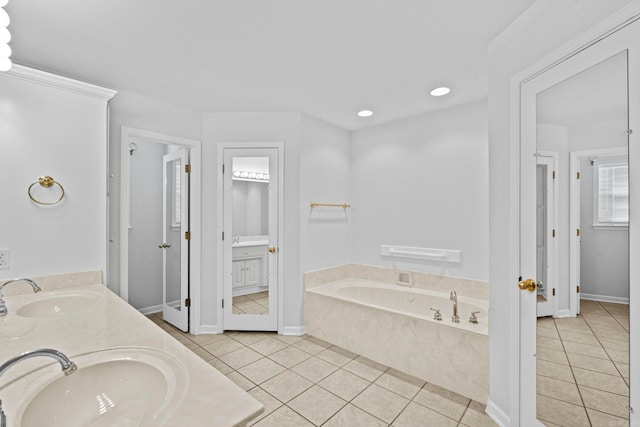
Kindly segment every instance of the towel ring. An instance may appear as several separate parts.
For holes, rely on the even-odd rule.
[[[35,182],[31,184],[28,188],[28,194],[31,200],[36,203],[42,205],[53,205],[59,203],[63,198],[65,194],[65,191],[63,186],[53,178],[50,176],[42,176]],[[39,184],[43,187],[47,188],[51,187],[55,184],[60,188],[61,192],[60,197],[56,200],[52,202],[45,202],[38,200],[32,195],[31,191],[35,184]]]

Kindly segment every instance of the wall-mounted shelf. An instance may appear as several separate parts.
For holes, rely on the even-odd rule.
[[[456,263],[460,263],[460,255],[461,251],[457,250],[411,247],[388,245],[380,245],[380,254],[384,256],[424,260],[445,262]]]
[[[345,203],[340,204],[326,203],[322,203],[312,202],[311,201],[310,206],[312,209],[316,207],[339,207],[344,209],[352,207],[350,206],[352,205]]]

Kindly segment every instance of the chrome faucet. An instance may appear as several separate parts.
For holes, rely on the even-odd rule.
[[[6,282],[0,285],[0,317],[7,315],[7,311],[6,304],[3,298],[3,291],[2,293],[3,288],[9,284],[22,281],[28,283],[32,288],[35,293],[40,292],[41,288],[32,280],[27,278],[16,278],[18,279],[13,279]]]
[[[70,361],[66,355],[54,349],[40,349],[38,350],[25,352],[18,356],[12,358],[0,365],[0,378],[4,373],[5,371],[24,360],[40,356],[45,356],[53,358],[61,365],[62,370],[65,375],[69,375],[73,373],[77,370],[77,366],[74,362]],[[6,427],[6,417],[2,409],[2,403],[0,399],[0,427]]]
[[[450,294],[450,300],[453,301],[453,311],[452,322],[457,323],[461,322],[458,313],[458,308],[457,295],[455,290],[452,290]]]

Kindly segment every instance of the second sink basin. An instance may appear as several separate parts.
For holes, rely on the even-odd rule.
[[[69,358],[78,365],[78,371],[68,376],[64,376],[57,367],[53,370],[47,368],[46,380],[38,387],[17,414],[18,425],[25,427],[39,427],[43,426],[58,427],[84,426],[97,427],[161,426],[181,400],[188,381],[186,371],[182,363],[169,354],[156,350],[142,347],[105,350]]]
[[[70,292],[65,292],[45,294],[44,293],[31,296],[32,301],[23,305],[16,310],[17,315],[23,317],[56,317],[82,311],[88,308],[99,300],[100,295],[90,292]]]

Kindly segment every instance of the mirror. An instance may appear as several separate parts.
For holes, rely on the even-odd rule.
[[[177,311],[181,311],[181,227],[182,187],[181,182],[182,172],[182,159],[178,158],[165,162],[166,173],[165,192],[165,201],[164,205],[165,212],[164,231],[165,237],[163,245],[165,245],[164,256],[164,265],[166,296],[166,304]]]
[[[265,315],[269,314],[268,268],[269,220],[269,157],[232,157],[232,166],[232,289],[233,301],[232,314],[254,314]]]
[[[623,51],[537,94],[537,121],[536,132],[537,154],[537,246],[538,302],[537,373],[538,419],[558,425],[557,412],[573,413],[577,423],[598,419],[603,423],[619,422],[628,424],[629,388],[629,337],[628,132],[627,52]]]

